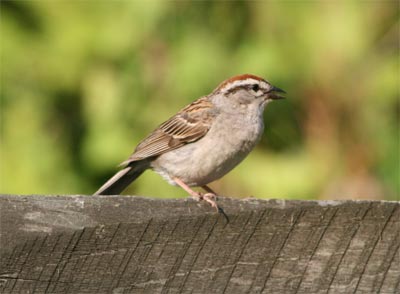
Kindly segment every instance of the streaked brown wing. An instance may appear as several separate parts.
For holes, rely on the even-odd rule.
[[[122,163],[121,166],[131,162],[159,155],[177,148],[183,145],[200,139],[207,133],[216,114],[212,107],[212,103],[206,97],[202,97],[183,109],[177,114],[162,124],[146,138],[139,143],[134,152],[129,159]]]

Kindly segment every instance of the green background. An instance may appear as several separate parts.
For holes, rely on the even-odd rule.
[[[238,197],[325,199],[359,198],[378,199],[396,199],[399,195],[399,6],[397,1],[248,1],[242,2],[98,1],[1,1],[1,34],[1,193],[46,194],[91,194],[117,170],[117,165],[128,157],[138,142],[158,125],[194,99],[209,93],[223,80],[236,74],[249,73],[260,75],[287,92],[287,99],[269,104],[265,112],[266,129],[262,141],[250,156],[232,172],[211,186],[221,194]],[[183,197],[186,193],[165,183],[157,174],[148,171],[124,193],[161,197]]]

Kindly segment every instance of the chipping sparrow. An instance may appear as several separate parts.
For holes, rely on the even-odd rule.
[[[158,173],[170,184],[180,186],[195,198],[204,200],[218,209],[215,199],[217,195],[206,185],[220,178],[230,171],[246,157],[260,139],[263,132],[263,111],[267,103],[273,100],[284,98],[279,94],[285,92],[259,77],[248,74],[233,77],[223,82],[210,94],[200,98],[187,106],[157,128],[146,138],[140,142],[130,157],[120,165],[126,166],[109,180],[93,195],[113,195],[118,194],[147,169],[152,169]],[[191,190],[190,186],[200,186],[208,192],[204,194]]]

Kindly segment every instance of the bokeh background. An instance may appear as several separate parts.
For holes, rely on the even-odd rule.
[[[266,131],[261,143],[247,159],[226,177],[210,185],[222,194],[237,197],[324,199],[399,199],[399,5],[397,1],[237,1],[233,2],[145,1],[42,1],[1,1],[1,66],[1,193],[46,194],[91,194],[117,170],[117,165],[128,157],[138,142],[158,125],[191,101],[212,91],[223,80],[239,73],[250,73],[262,76],[287,92],[287,99],[270,104],[265,111]],[[124,193],[158,197],[185,197],[186,193],[165,183],[157,174],[148,171]]]

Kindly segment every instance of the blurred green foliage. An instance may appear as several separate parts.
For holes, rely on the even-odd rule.
[[[125,160],[145,135],[189,102],[210,92],[224,79],[240,73],[251,73],[262,76],[287,91],[287,99],[269,105],[265,113],[266,131],[262,141],[254,152],[235,170],[212,186],[223,195],[277,198],[356,198],[395,199],[399,194],[398,130],[399,126],[399,18],[397,1],[241,1],[237,2],[141,1],[1,1],[1,193],[91,194],[117,170],[117,164]],[[161,197],[186,196],[185,192],[170,186],[154,173],[147,172],[126,192]]]

